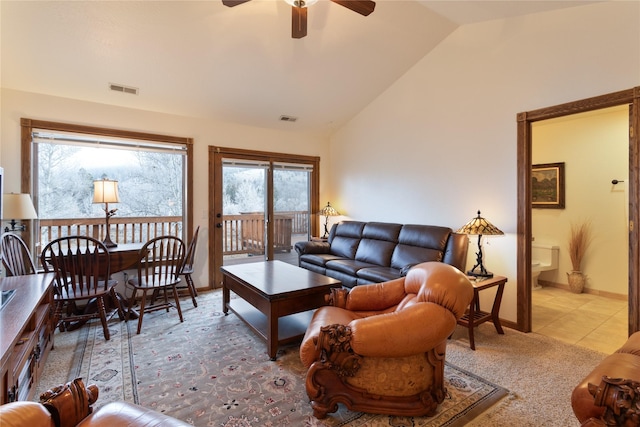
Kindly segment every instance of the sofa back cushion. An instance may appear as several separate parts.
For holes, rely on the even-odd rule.
[[[365,225],[360,243],[355,256],[356,260],[382,266],[389,266],[391,257],[397,244],[398,238],[402,226],[401,224],[369,222]]]
[[[360,240],[364,228],[366,223],[357,221],[348,221],[335,224],[331,229],[328,241],[331,246],[331,254],[342,257],[354,259]]]
[[[443,261],[445,251],[448,239],[452,231],[450,228],[446,227],[408,224],[403,226],[400,231],[397,244],[391,258],[391,267],[401,269],[405,266],[428,261]]]

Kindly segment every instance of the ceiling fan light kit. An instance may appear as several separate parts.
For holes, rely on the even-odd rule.
[[[307,8],[319,0],[286,0],[284,1],[292,6],[292,38],[301,38],[306,36],[307,32]],[[330,0],[333,2],[364,16],[367,16],[373,12],[375,8],[375,2],[370,0]],[[222,0],[223,4],[229,7],[233,7],[251,1],[249,0]]]
[[[306,0],[308,1],[302,0],[286,0],[284,1],[292,6],[300,8],[305,8],[314,4],[319,0]]]

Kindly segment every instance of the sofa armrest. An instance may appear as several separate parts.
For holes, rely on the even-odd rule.
[[[354,320],[348,325],[351,330],[350,340],[353,351],[361,356],[380,357],[402,357],[427,352],[446,340],[455,329],[457,322],[455,316],[447,309],[437,304],[425,302],[415,304],[398,311],[383,314]]]
[[[406,296],[404,284],[405,278],[400,278],[385,282],[372,284],[364,286],[356,286],[349,291],[344,308],[351,311],[385,311],[396,307]]]
[[[300,255],[309,254],[326,254],[330,253],[331,247],[328,242],[312,241],[303,241],[295,243],[295,248],[296,252]]]
[[[153,410],[134,404],[126,402],[111,402],[100,408],[94,413],[82,421],[77,427],[101,427],[124,426],[166,427],[186,427],[191,425],[177,419]]]
[[[30,401],[17,401],[0,405],[0,424],[3,427],[22,427],[26,426],[39,427],[55,427],[55,424],[50,414],[44,406],[38,403]]]
[[[97,401],[99,393],[97,386],[93,383],[86,388],[81,378],[77,378],[67,383],[51,388],[40,395],[40,402],[50,413],[57,427],[74,427],[82,420],[92,412],[93,408],[90,406]]]

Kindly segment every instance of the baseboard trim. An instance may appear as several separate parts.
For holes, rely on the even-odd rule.
[[[613,299],[622,300],[628,300],[628,295],[599,290],[587,288],[583,288],[583,293],[601,296]],[[544,287],[550,287],[557,288],[565,290],[570,291],[569,285],[543,280],[538,280],[539,284]]]

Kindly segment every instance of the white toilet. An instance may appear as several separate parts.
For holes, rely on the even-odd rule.
[[[531,269],[531,281],[532,289],[540,289],[541,287],[538,283],[538,279],[541,272],[555,270],[558,268],[559,256],[559,247],[555,245],[549,245],[545,244],[533,243],[531,253],[532,264]]]

